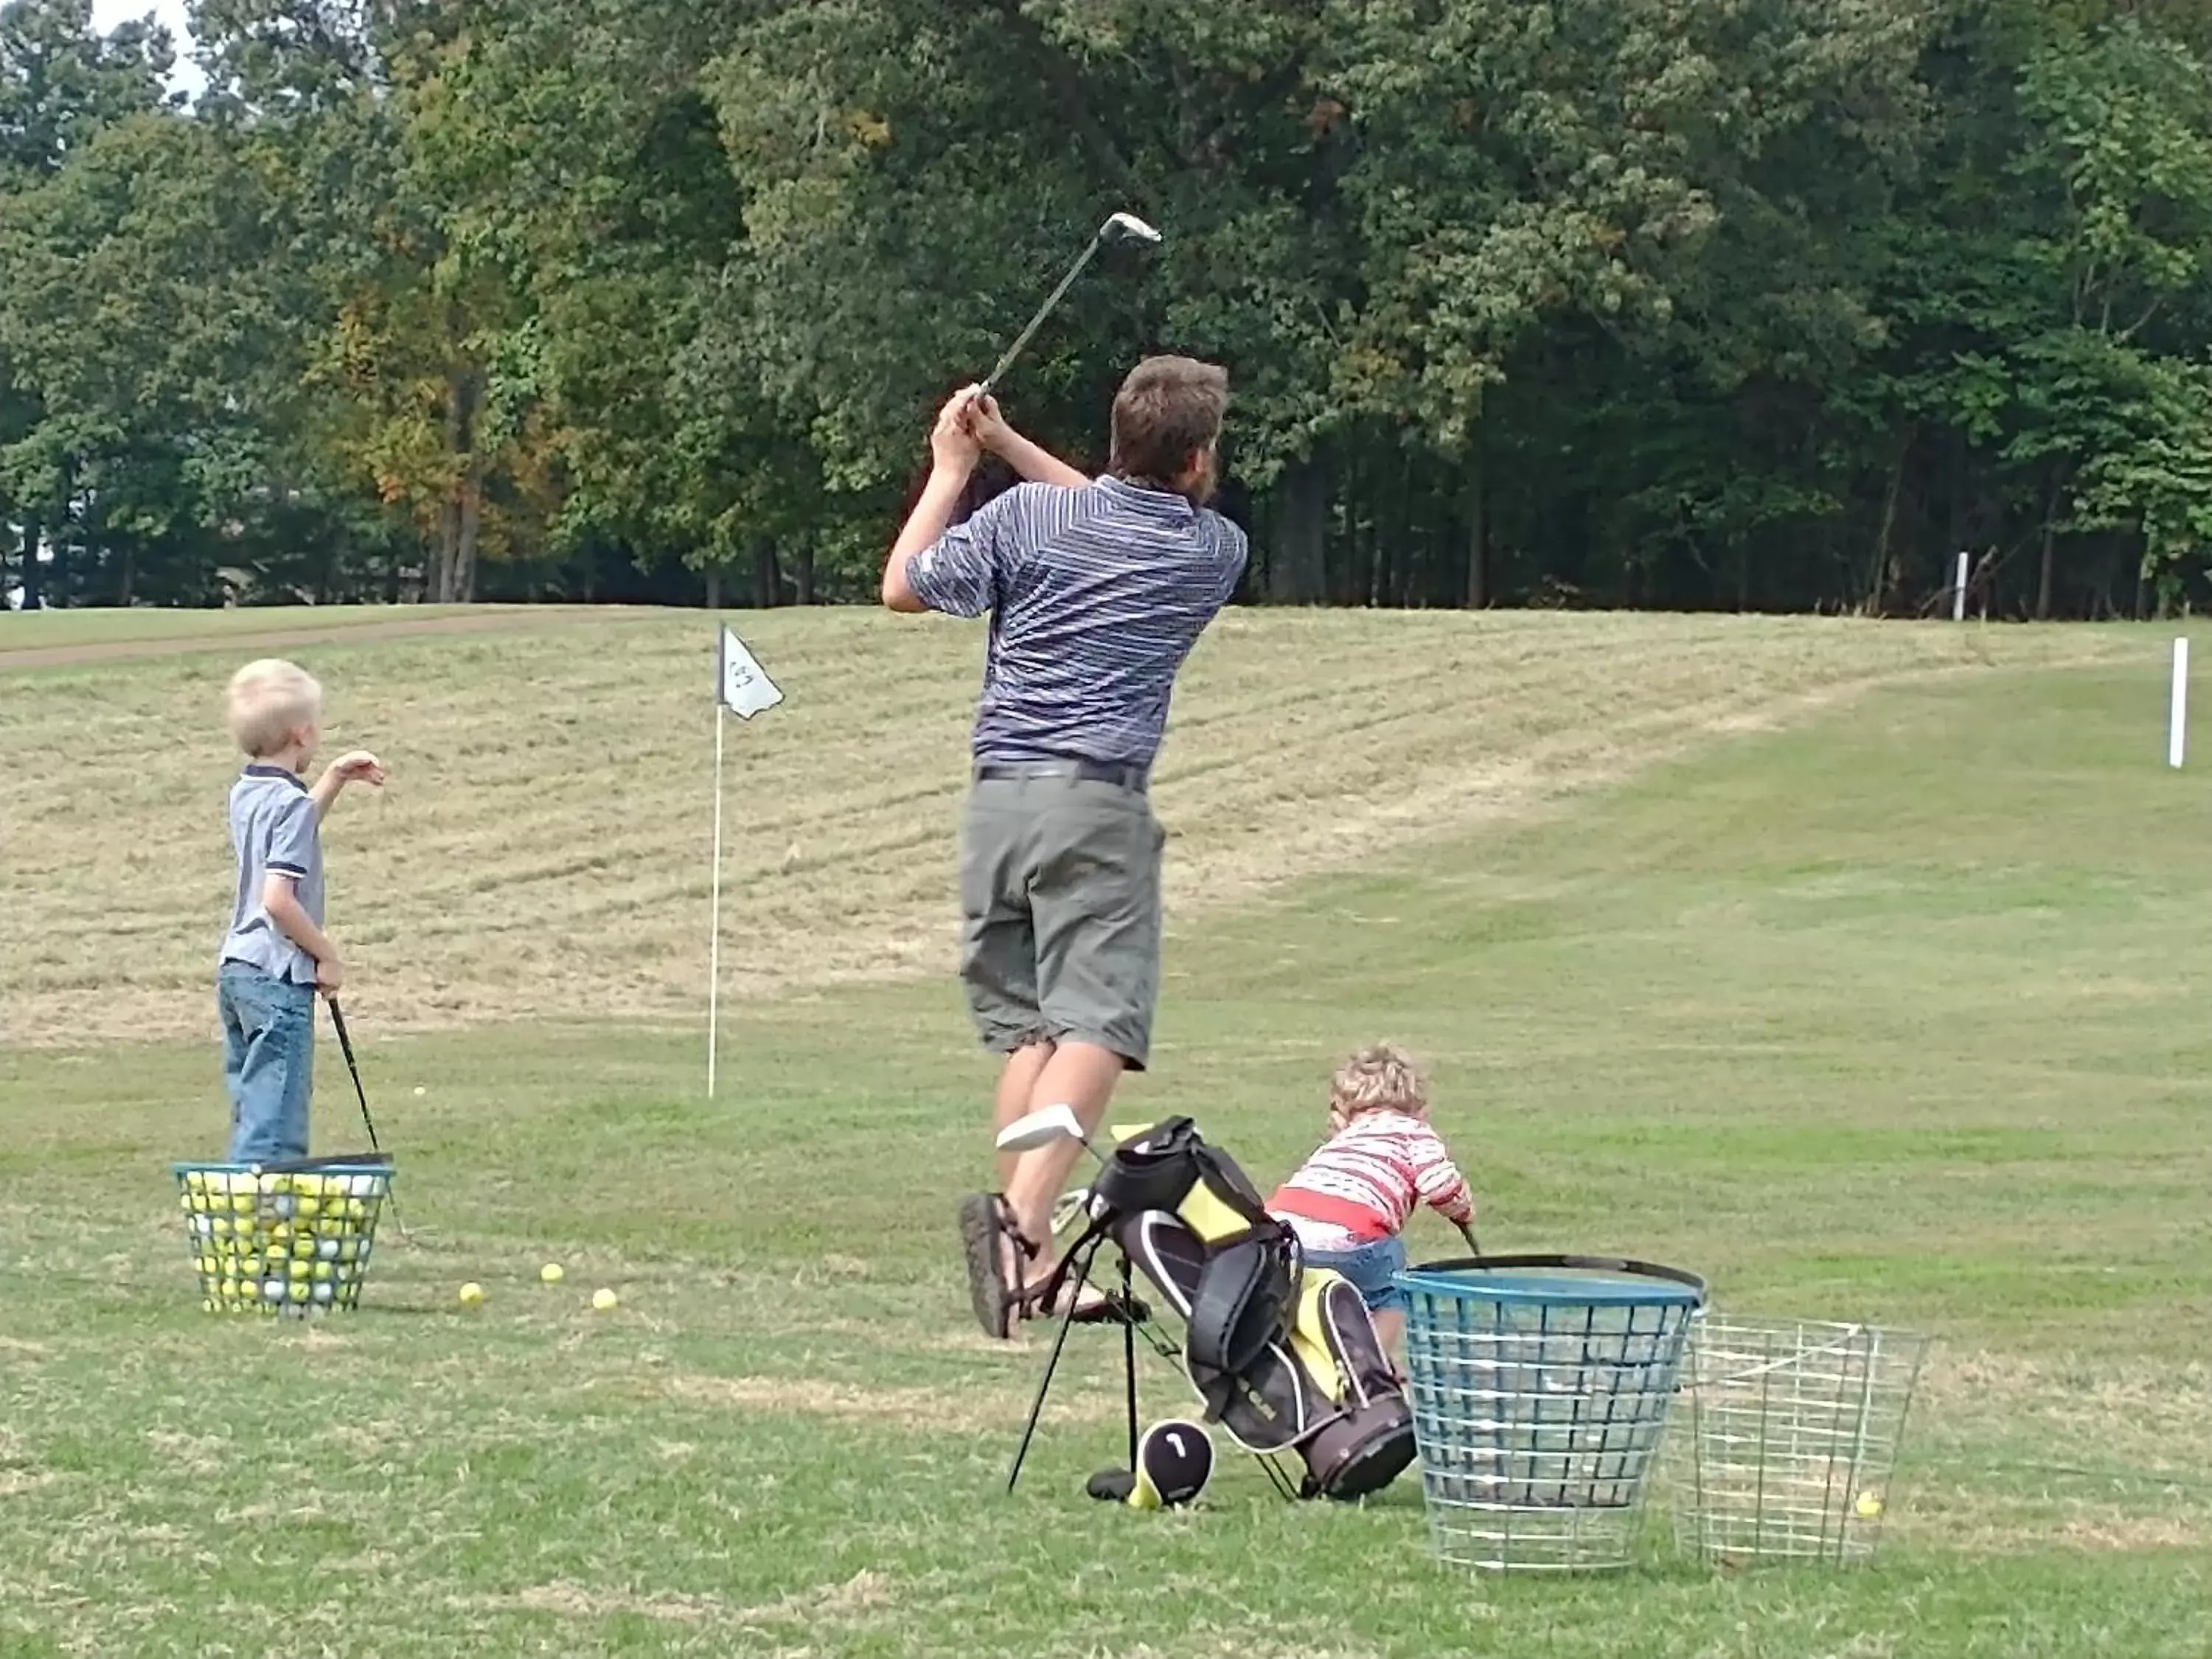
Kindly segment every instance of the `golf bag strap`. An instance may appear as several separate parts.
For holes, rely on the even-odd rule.
[[[1285,1230],[1283,1224],[1267,1212],[1263,1206],[1249,1194],[1247,1184],[1239,1178],[1231,1178],[1231,1169],[1212,1149],[1201,1144],[1194,1149],[1193,1156],[1202,1178],[1213,1194],[1249,1224],[1255,1234],[1279,1238]]]

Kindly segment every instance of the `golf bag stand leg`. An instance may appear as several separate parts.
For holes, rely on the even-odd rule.
[[[1087,1285],[1097,1251],[1106,1241],[1102,1233],[1079,1247],[1068,1261],[1064,1278],[1066,1303],[1009,1473],[1006,1491],[1011,1494],[1015,1489],[1072,1327],[1082,1290]],[[1127,1435],[1133,1468],[1138,1437],[1133,1324],[1124,1317],[1125,1395],[1127,1409]],[[1130,1306],[1130,1267],[1125,1255],[1122,1265],[1124,1310]]]
[[[1139,1419],[1135,1358],[1136,1322],[1131,1313],[1135,1305],[1130,1261],[1125,1250],[1121,1260],[1121,1291],[1123,1312],[1124,1358],[1127,1413],[1127,1467],[1133,1471],[1139,1467]]]
[[[1072,1326],[1079,1295],[1087,1280],[1098,1244],[1095,1240],[1064,1265],[1068,1269],[1063,1274],[1066,1303],[1019,1443],[1010,1469],[1006,1490],[1011,1494],[1015,1488]]]

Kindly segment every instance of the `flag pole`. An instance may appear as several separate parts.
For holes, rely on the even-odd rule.
[[[718,1040],[720,907],[720,881],[722,857],[722,825],[724,736],[728,707],[718,693],[715,721],[714,792],[710,911],[709,1026],[707,1065],[707,1097],[714,1098]]]
[[[722,861],[725,732],[727,714],[733,712],[745,720],[783,702],[783,694],[726,623],[720,627],[716,652],[716,702],[710,924],[707,1096],[711,1101],[715,1092],[718,1054],[720,875]]]

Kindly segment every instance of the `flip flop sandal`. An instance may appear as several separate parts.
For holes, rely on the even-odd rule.
[[[1027,1290],[1018,1280],[1010,1288],[1003,1273],[1002,1200],[994,1194],[975,1194],[963,1199],[958,1209],[958,1221],[967,1266],[972,1309],[984,1334],[1003,1340],[1010,1336],[1014,1309]]]
[[[974,1194],[961,1201],[959,1223],[968,1267],[972,1308],[985,1334],[1000,1340],[1010,1340],[1013,1325],[1031,1319],[1054,1316],[1065,1282],[1052,1276],[1032,1285],[1023,1270],[1042,1255],[1042,1247],[1021,1233],[1002,1194]],[[1090,1296],[1078,1303],[1072,1321],[1076,1323],[1140,1323],[1150,1318],[1150,1309],[1139,1299],[1086,1285]],[[1011,1284],[1001,1264],[1011,1255],[1014,1269]]]
[[[1024,1269],[1039,1259],[1042,1248],[1023,1235],[1002,1194],[975,1194],[963,1200],[958,1216],[969,1272],[972,1308],[985,1334],[1001,1340],[1010,1340],[1013,1325],[1030,1316],[1049,1281],[1030,1284]],[[1077,1315],[1078,1319],[1095,1323],[1102,1316],[1086,1308]],[[1012,1267],[1011,1279],[1005,1269],[1009,1257]]]

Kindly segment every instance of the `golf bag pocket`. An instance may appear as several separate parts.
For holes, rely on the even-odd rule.
[[[1292,1339],[1292,1349],[1313,1375],[1335,1377],[1340,1386],[1330,1417],[1316,1426],[1301,1454],[1307,1468],[1308,1494],[1348,1499],[1361,1497],[1388,1485],[1413,1459],[1416,1447],[1410,1409],[1358,1289],[1326,1269],[1309,1273]]]

